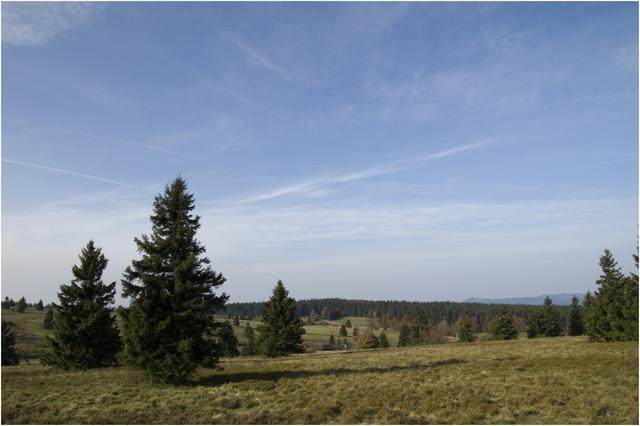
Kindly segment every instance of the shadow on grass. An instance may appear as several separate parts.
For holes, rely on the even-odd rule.
[[[296,370],[276,371],[260,372],[222,373],[210,375],[191,382],[192,385],[199,386],[216,386],[228,383],[240,382],[249,380],[268,381],[277,381],[281,379],[295,379],[327,375],[328,376],[340,376],[373,373],[380,374],[391,372],[414,370],[432,369],[444,366],[459,364],[466,362],[459,359],[452,358],[428,363],[413,363],[401,366],[379,367],[373,367],[358,369],[342,368],[314,370]]]

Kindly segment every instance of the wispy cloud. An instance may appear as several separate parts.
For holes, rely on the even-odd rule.
[[[320,185],[324,183],[329,183],[329,181],[317,179],[318,180],[311,180],[297,184],[281,187],[271,191],[241,200],[241,203],[245,203],[268,200],[291,194],[298,194],[308,192]]]
[[[418,163],[425,162],[457,155],[471,150],[478,149],[491,143],[491,139],[484,139],[477,142],[467,144],[421,156],[380,164],[367,168],[351,172],[309,179],[300,183],[284,186],[271,191],[241,200],[244,203],[269,200],[283,196],[295,194],[312,194],[322,189],[322,187],[327,185],[351,182],[385,175],[402,171]]]
[[[208,75],[196,69],[186,66],[182,67],[200,84],[205,88],[216,95],[221,94],[226,95],[232,98],[236,101],[244,105],[263,111],[268,112],[273,114],[273,110],[229,88],[229,87],[213,81]]]
[[[117,138],[86,132],[46,125],[16,118],[8,118],[9,120],[30,126],[72,135],[84,137],[107,142],[111,142],[152,151],[159,152],[172,155],[185,156],[183,153],[152,145],[137,143]]]
[[[38,46],[46,43],[55,37],[59,33],[73,29],[86,22],[90,15],[93,7],[92,3],[64,2],[2,2],[2,40],[7,43],[20,46]]]
[[[415,159],[409,161],[418,162],[444,158],[462,153],[463,152],[476,149],[484,146],[492,142],[488,138],[477,142],[464,145],[441,151],[423,156],[416,157]]]
[[[288,75],[283,68],[277,65],[270,59],[264,54],[240,39],[228,36],[227,38],[230,42],[243,51],[256,63],[260,65],[278,75],[285,80],[288,79]]]
[[[101,182],[115,185],[120,186],[128,187],[132,185],[130,185],[123,182],[102,177],[98,176],[81,173],[65,169],[47,166],[33,163],[14,160],[3,158],[2,162],[10,164],[18,165],[46,171],[54,173],[77,177]]]

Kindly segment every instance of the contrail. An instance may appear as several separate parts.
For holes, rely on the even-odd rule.
[[[68,134],[85,137],[108,142],[113,142],[134,147],[145,149],[172,155],[185,156],[185,154],[179,152],[166,149],[160,147],[132,142],[126,140],[100,135],[52,126],[46,125],[25,120],[13,118],[8,118],[12,121],[26,124],[31,126],[55,131]]]
[[[403,160],[380,164],[372,167],[340,175],[312,179],[301,183],[288,185],[256,196],[240,200],[240,203],[244,203],[268,200],[286,195],[309,192],[310,191],[326,185],[356,181],[373,177],[381,176],[401,171],[420,163],[435,160],[452,156],[471,150],[479,148],[492,143],[492,139],[485,139],[477,142],[455,147],[429,154]]]
[[[115,185],[127,187],[131,187],[131,185],[118,181],[97,176],[85,174],[64,169],[46,166],[33,163],[25,162],[3,158],[2,161],[11,164],[23,166],[47,171],[55,173],[78,177]]]

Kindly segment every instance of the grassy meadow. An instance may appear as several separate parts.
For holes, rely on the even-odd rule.
[[[59,371],[36,365],[2,367],[2,423],[365,423],[435,423],[638,424],[638,347],[636,342],[614,343],[588,343],[585,338],[560,337],[555,338],[451,344],[361,351],[327,352],[295,355],[280,359],[248,358],[223,359],[220,370],[200,369],[188,385],[170,386],[151,382],[144,373],[123,367],[85,371]]]
[[[24,313],[18,313],[8,309],[2,309],[1,313],[2,319],[9,321],[16,339],[16,351],[21,359],[30,358],[38,358],[45,353],[47,349],[47,345],[45,337],[50,331],[44,329],[42,325],[46,314],[46,309],[43,311],[39,311],[34,308],[28,307]]]
[[[43,329],[42,324],[46,313],[46,309],[42,312],[30,307],[23,313],[18,313],[8,309],[2,309],[1,314],[3,319],[11,322],[11,327],[16,337],[16,348],[21,359],[29,358],[36,359],[43,355],[47,348],[45,337],[50,331]],[[363,332],[367,325],[367,318],[351,317],[347,317],[334,321],[323,321],[321,325],[304,325],[305,331],[302,339],[309,350],[320,349],[323,344],[327,344],[332,333],[336,341],[343,339],[339,335],[339,327],[348,319]],[[243,334],[245,326],[248,321],[254,329],[261,323],[257,321],[241,320],[239,328],[234,326],[234,331],[241,345],[247,341]],[[397,345],[399,331],[390,329],[385,331],[392,346]],[[353,344],[352,333],[354,328],[348,328],[348,343]],[[229,320],[226,318],[217,318],[217,320]],[[375,334],[379,334],[381,330],[377,330]]]

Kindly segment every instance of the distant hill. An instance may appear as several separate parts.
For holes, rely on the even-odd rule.
[[[541,296],[529,297],[497,298],[494,299],[490,298],[469,298],[463,302],[468,303],[502,304],[529,305],[543,305],[546,295],[539,295]],[[563,293],[559,294],[552,294],[548,295],[552,300],[555,305],[570,305],[573,296],[577,296],[580,301],[584,298],[584,294],[574,293]]]

